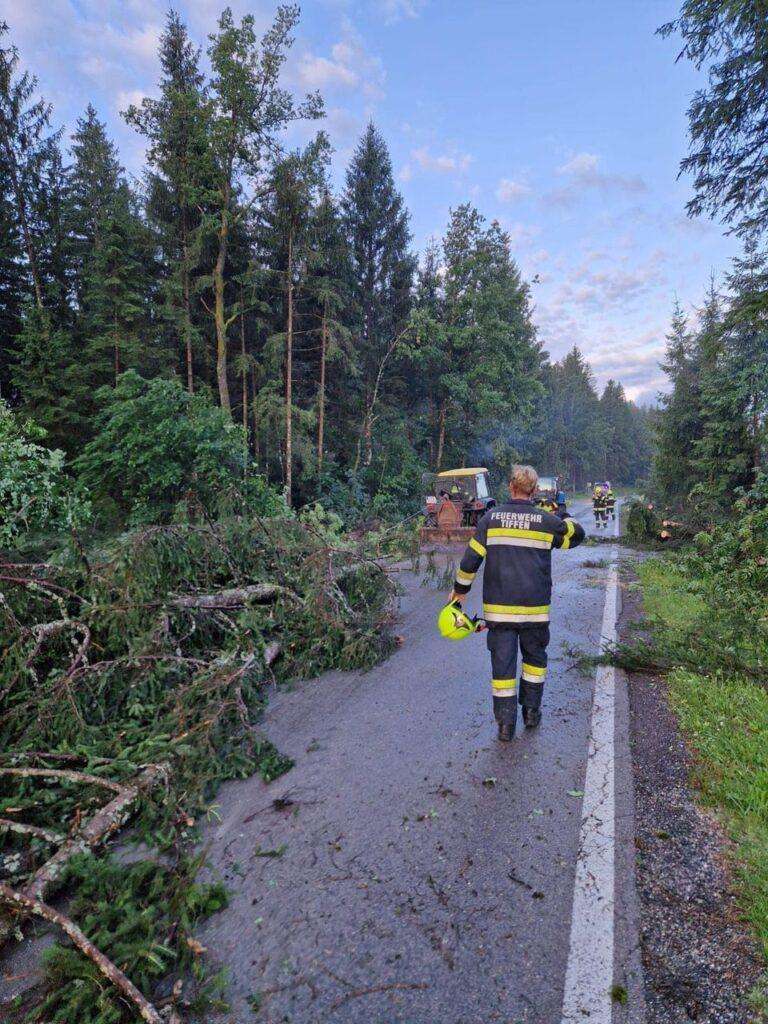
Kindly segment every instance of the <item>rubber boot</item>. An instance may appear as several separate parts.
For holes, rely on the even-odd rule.
[[[541,722],[541,709],[537,707],[530,707],[523,704],[522,709],[523,722],[526,728],[529,729],[537,728]]]
[[[516,695],[513,697],[493,697],[494,716],[498,724],[498,737],[500,741],[507,742],[511,740],[515,733],[518,709],[518,703]]]
[[[500,722],[498,724],[498,739],[502,742],[509,742],[514,738],[516,723]]]

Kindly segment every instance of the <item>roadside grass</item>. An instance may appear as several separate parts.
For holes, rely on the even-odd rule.
[[[690,591],[690,580],[674,560],[654,557],[636,566],[642,589],[645,615],[656,645],[667,645],[673,652],[673,664],[667,674],[670,703],[697,762],[693,779],[704,804],[715,809],[734,845],[732,860],[733,874],[743,914],[753,928],[768,961],[768,688],[760,681],[738,673],[725,674],[720,667],[715,668],[706,643],[697,653],[696,637],[702,638],[715,624],[708,622],[708,609],[702,597]],[[755,1021],[767,1020],[762,1003],[768,1008],[768,989],[755,993]]]
[[[689,592],[686,588],[686,579],[674,562],[664,558],[649,558],[637,565],[636,570],[642,586],[644,610],[647,618],[654,622],[664,623],[667,629],[685,629],[691,627],[704,612],[704,604],[701,598]]]
[[[768,960],[768,692],[761,686],[741,678],[728,679],[699,675],[683,670],[674,670],[669,676],[670,703],[697,758],[695,782],[706,804],[723,812],[722,819],[736,846],[733,866],[744,913],[755,929]]]

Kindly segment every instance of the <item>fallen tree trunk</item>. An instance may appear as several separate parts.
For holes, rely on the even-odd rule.
[[[117,788],[118,795],[91,817],[76,834],[67,839],[47,862],[43,864],[22,889],[23,895],[32,900],[45,900],[56,886],[69,860],[77,854],[89,852],[99,845],[122,826],[128,818],[132,806],[142,792],[167,779],[169,770],[166,765],[149,765],[129,784],[109,783],[110,788]],[[82,775],[81,773],[52,770],[14,769],[4,769],[0,773],[50,775],[69,777]],[[0,947],[11,932],[8,922],[0,921]],[[97,777],[81,776],[82,780],[90,782]],[[109,780],[97,780],[104,784]]]
[[[172,608],[210,610],[225,609],[241,607],[250,602],[270,601],[281,594],[287,594],[293,597],[298,596],[288,589],[276,584],[268,584],[264,583],[223,590],[209,594],[196,594],[180,596],[172,599],[169,604]]]
[[[25,917],[29,915],[37,916],[54,924],[63,930],[77,948],[96,965],[103,975],[117,988],[120,993],[136,1007],[142,1019],[150,1024],[163,1024],[163,1018],[126,975],[93,944],[70,918],[36,898],[29,896],[23,891],[16,891],[0,881],[0,900],[8,906],[15,909]]]

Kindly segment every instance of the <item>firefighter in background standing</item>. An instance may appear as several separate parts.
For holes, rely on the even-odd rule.
[[[598,485],[594,488],[593,497],[593,512],[595,519],[595,525],[597,529],[605,527],[607,522],[606,499],[604,490],[602,486]]]
[[[606,520],[609,515],[612,521],[615,521],[616,515],[616,499],[615,494],[611,486],[610,481],[606,481],[605,499],[606,509]]]
[[[512,740],[517,720],[518,695],[526,728],[540,725],[542,696],[546,674],[551,592],[551,548],[569,549],[581,543],[585,536],[583,527],[570,518],[562,518],[535,506],[533,499],[539,481],[533,467],[516,465],[513,469],[509,486],[510,500],[489,510],[481,519],[460,563],[450,600],[463,602],[484,559],[486,563],[483,582],[483,617],[488,629],[487,645],[491,655],[493,707],[501,741]],[[518,646],[523,657],[518,690],[517,667]]]

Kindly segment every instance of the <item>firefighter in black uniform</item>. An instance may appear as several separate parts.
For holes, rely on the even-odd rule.
[[[574,547],[584,539],[583,527],[570,518],[562,518],[536,507],[532,499],[539,478],[531,466],[515,466],[509,484],[511,500],[488,511],[479,522],[476,532],[465,552],[458,569],[451,600],[463,601],[482,562],[486,560],[483,584],[483,617],[488,628],[488,647],[491,654],[494,714],[499,726],[499,739],[506,741],[513,737],[517,718],[518,695],[526,728],[538,726],[541,719],[541,701],[546,674],[551,590],[551,552],[553,547],[563,549]],[[518,645],[523,656],[518,691],[517,668]]]
[[[616,515],[616,499],[615,494],[610,484],[608,482],[605,496],[606,518],[610,516],[611,521],[615,521]]]
[[[607,514],[606,497],[602,486],[597,486],[593,494],[593,511],[595,519],[595,525],[598,529],[607,525]]]

